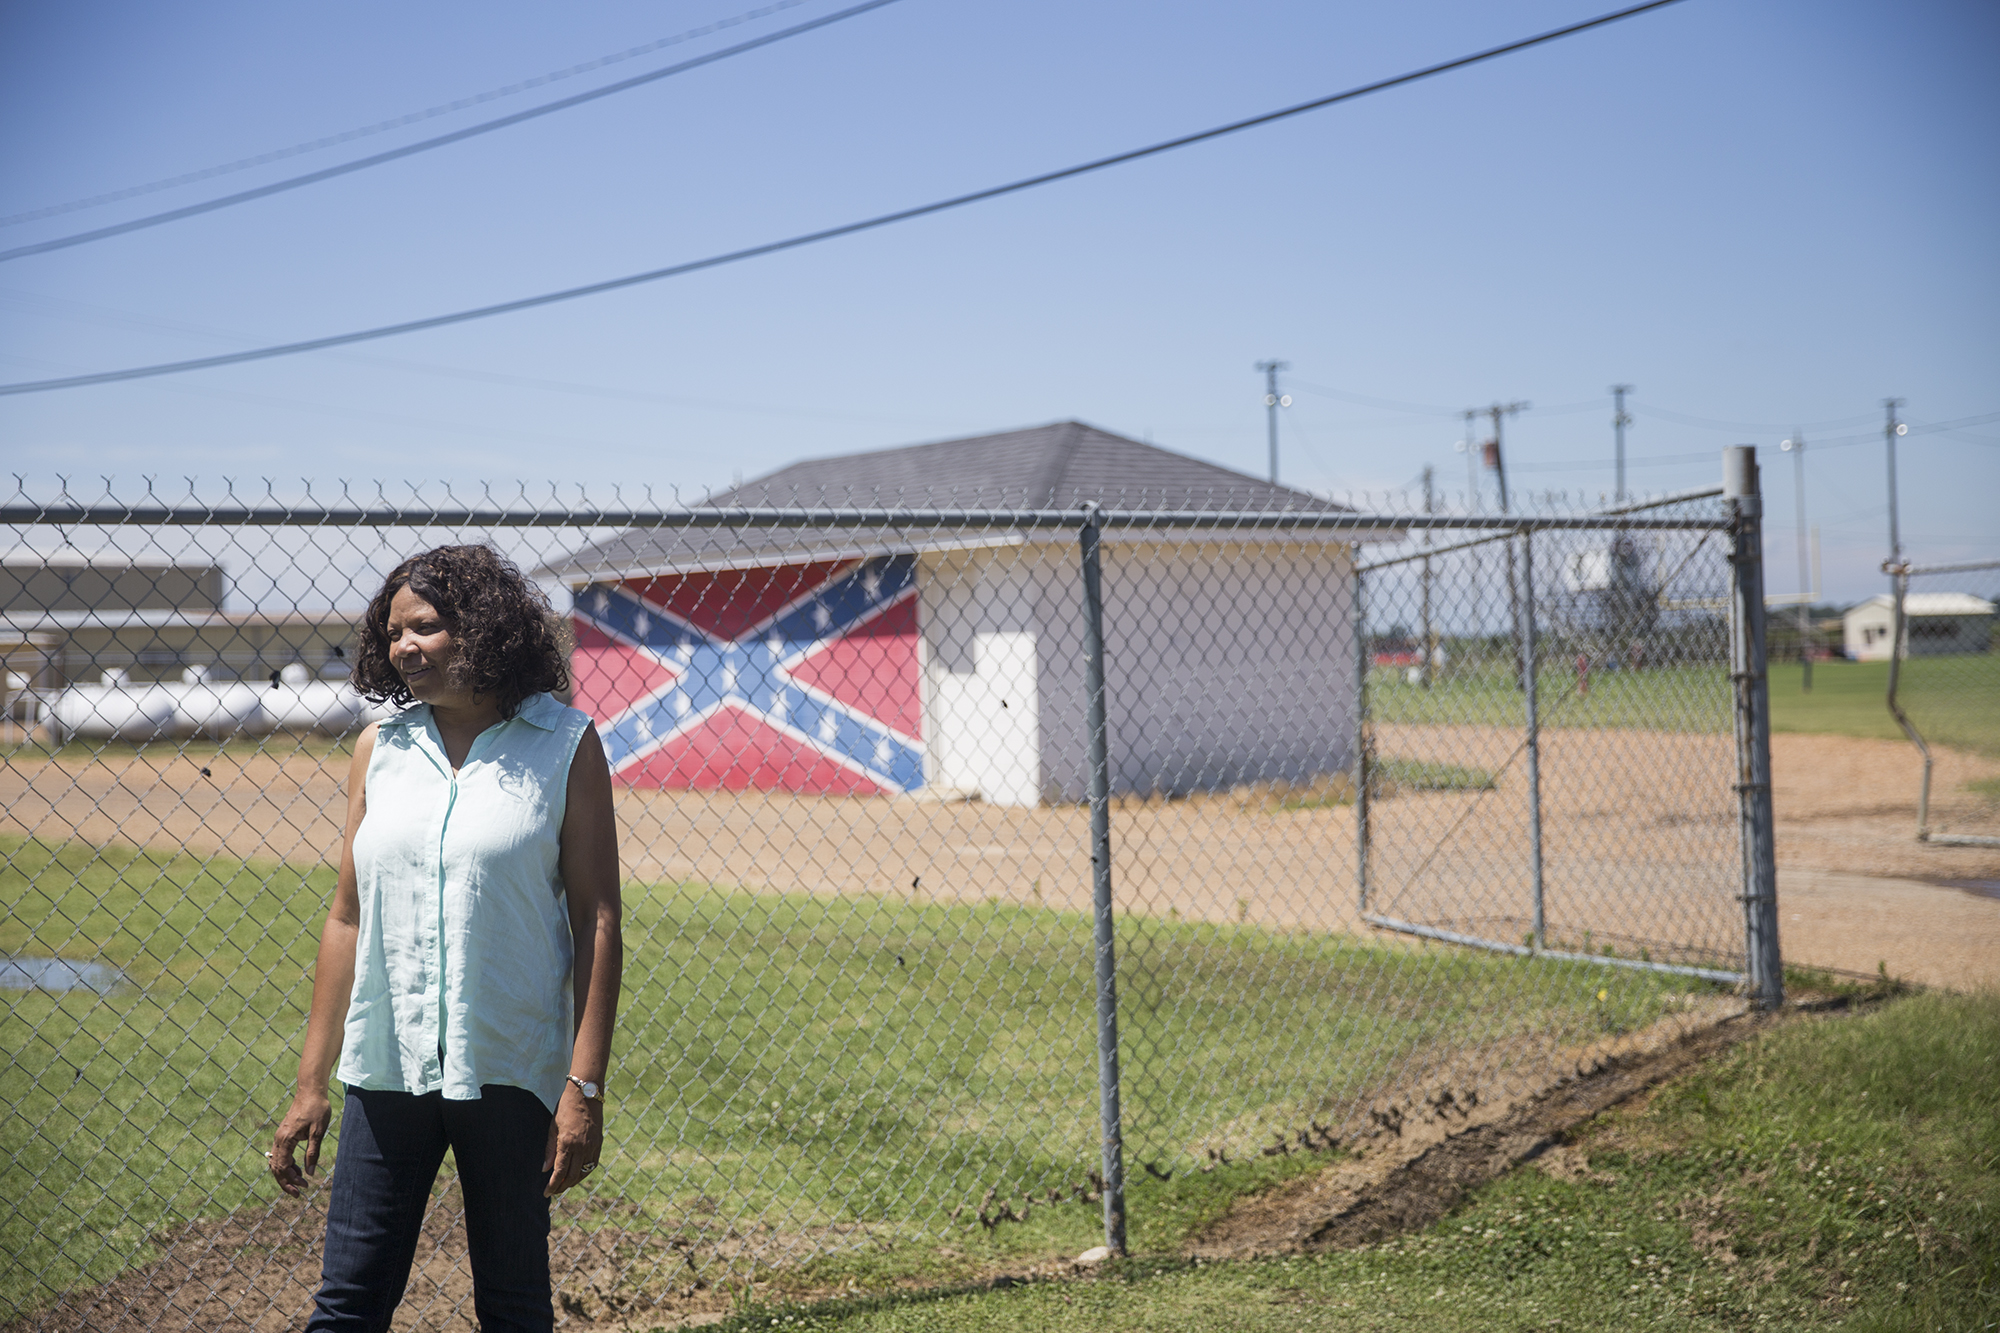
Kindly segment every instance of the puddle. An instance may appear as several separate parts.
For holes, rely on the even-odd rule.
[[[80,962],[59,958],[13,957],[0,960],[0,989],[19,990],[41,990],[59,993],[86,989],[101,995],[108,994],[125,979],[117,968],[102,963]]]
[[[1926,877],[1923,881],[1937,886],[1957,889],[1976,896],[2000,900],[2000,879],[1960,879],[1937,877]]]

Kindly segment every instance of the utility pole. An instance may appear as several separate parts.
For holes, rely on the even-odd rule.
[[[1433,627],[1432,610],[1432,571],[1430,558],[1427,554],[1422,561],[1421,586],[1421,612],[1423,653],[1420,678],[1421,686],[1427,690],[1431,689],[1439,641]],[[1429,515],[1434,512],[1434,468],[1427,463],[1423,469],[1424,514]],[[1426,549],[1432,544],[1432,531],[1427,527],[1422,538]]]
[[[1276,486],[1279,478],[1278,409],[1291,406],[1291,396],[1278,394],[1277,373],[1289,368],[1289,363],[1277,360],[1256,362],[1255,368],[1265,374],[1267,383],[1264,401],[1267,411],[1269,481]]]
[[[1511,512],[1503,449],[1503,421],[1506,416],[1517,414],[1531,406],[1525,400],[1506,404],[1494,403],[1482,411],[1491,419],[1493,435],[1482,447],[1485,463],[1497,473],[1501,513],[1505,515]],[[1510,536],[1506,542],[1507,582],[1510,612],[1510,632],[1514,648],[1514,663],[1518,687],[1525,689],[1529,678],[1526,661],[1523,655],[1524,639],[1514,540]]]
[[[1625,410],[1624,399],[1626,394],[1633,391],[1633,386],[1624,383],[1610,387],[1615,403],[1613,422],[1615,432],[1616,450],[1615,499],[1619,503],[1626,501],[1625,429],[1633,420]]]
[[[1780,450],[1793,453],[1795,478],[1796,540],[1799,562],[1801,599],[1797,617],[1803,672],[1803,692],[1810,693],[1812,688],[1812,644],[1810,638],[1811,597],[1809,540],[1806,517],[1804,456],[1807,445],[1802,430],[1795,430],[1793,437],[1782,442]]]
[[[1497,473],[1502,515],[1510,513],[1509,492],[1502,443],[1502,427],[1503,417],[1517,414],[1532,406],[1528,401],[1517,401],[1509,404],[1494,403],[1482,411],[1491,419],[1493,434],[1483,447],[1485,463]]]
[[[1472,512],[1480,512],[1480,486],[1478,474],[1479,450],[1475,442],[1474,429],[1477,414],[1475,410],[1469,409],[1463,412],[1464,434],[1455,447],[1466,456],[1468,469],[1468,503]]]
[[[1896,420],[1896,409],[1906,401],[1899,398],[1887,398],[1883,400],[1885,410],[1885,436],[1887,459],[1889,530],[1890,550],[1888,564],[1892,566],[1902,564],[1900,540],[1897,488],[1896,439],[1907,432],[1907,427]]]

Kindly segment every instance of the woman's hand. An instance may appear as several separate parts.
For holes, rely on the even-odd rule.
[[[542,1169],[550,1173],[544,1197],[552,1197],[574,1186],[597,1167],[601,1155],[603,1139],[601,1102],[586,1098],[574,1084],[567,1084],[550,1127]]]
[[[290,1108],[277,1129],[268,1162],[269,1169],[283,1191],[293,1197],[300,1197],[317,1172],[321,1144],[330,1127],[332,1115],[330,1101],[324,1091],[311,1092],[297,1091]],[[305,1143],[305,1158],[303,1174],[293,1154],[302,1139]]]

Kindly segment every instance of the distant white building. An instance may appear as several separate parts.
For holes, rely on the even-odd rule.
[[[1906,597],[1907,642],[1903,656],[1923,656],[1985,652],[1990,650],[1996,603],[1965,593],[1919,593]],[[1854,660],[1886,660],[1891,656],[1894,631],[1893,598],[1883,593],[1848,610],[1842,618],[1845,655]]]
[[[334,611],[225,611],[225,572],[218,564],[66,549],[50,552],[19,548],[0,553],[0,716],[11,722],[46,725],[57,744],[77,737],[146,741],[177,736],[255,734],[281,729],[346,732],[373,715],[344,680],[359,613]]]

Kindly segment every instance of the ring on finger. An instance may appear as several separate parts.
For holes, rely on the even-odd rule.
[[[581,1175],[587,1175],[596,1170],[599,1164],[595,1162],[584,1164],[581,1170]]]

